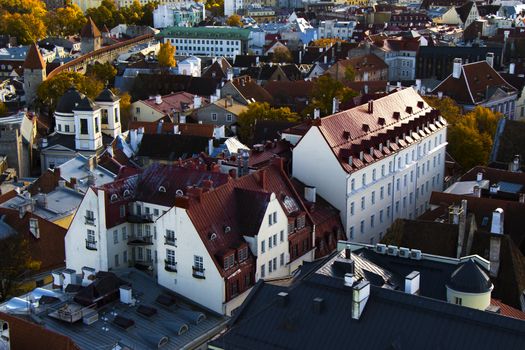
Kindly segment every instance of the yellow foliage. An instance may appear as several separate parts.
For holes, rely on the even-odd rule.
[[[176,61],[174,57],[176,51],[176,47],[171,44],[170,42],[167,42],[160,45],[160,47],[159,52],[157,56],[158,62],[160,67],[167,67],[165,68],[173,67],[176,65]]]

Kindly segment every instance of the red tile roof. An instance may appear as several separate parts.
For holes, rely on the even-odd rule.
[[[241,94],[245,99],[249,100],[253,99],[257,102],[266,102],[271,103],[273,99],[271,95],[262,87],[260,86],[248,76],[243,76],[236,78],[234,78],[232,82],[235,87]]]
[[[45,69],[46,65],[46,64],[38,48],[34,42],[30,46],[24,62],[23,67],[25,69]]]
[[[454,78],[451,74],[433,90],[433,93],[441,92],[462,104],[477,104],[482,102],[489,97],[488,94],[493,92],[496,88],[502,89],[506,92],[516,92],[515,88],[504,80],[485,60],[479,62],[471,63],[462,65],[462,70],[459,79]]]
[[[40,349],[44,347],[48,349],[61,350],[81,350],[70,338],[46,329],[43,327],[17,317],[0,312],[0,319],[8,322],[9,326],[10,345],[12,350],[19,350]]]
[[[167,95],[161,96],[161,103],[159,104],[156,103],[156,97],[152,97],[146,100],[141,100],[141,102],[147,105],[153,109],[165,115],[169,115],[175,112],[183,112],[183,104],[187,105],[189,108],[193,108],[194,98],[195,95],[185,92],[178,92]]]
[[[359,169],[404,147],[411,143],[416,142],[424,135],[429,135],[445,125],[444,119],[439,118],[439,112],[433,109],[411,88],[407,88],[373,101],[373,112],[369,113],[367,104],[362,105],[321,119],[315,120],[312,127],[317,127],[345,171],[350,173],[355,169]],[[348,162],[352,157],[352,165]],[[396,137],[400,138],[396,144]],[[388,142],[391,147],[386,147]],[[363,156],[359,157],[362,151]]]
[[[504,316],[511,317],[523,320],[525,320],[525,312],[522,311],[514,308],[496,299],[491,299],[491,304],[499,307],[500,309],[500,314]]]

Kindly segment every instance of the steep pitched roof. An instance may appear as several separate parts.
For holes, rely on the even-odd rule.
[[[97,38],[101,37],[101,33],[100,31],[94,22],[91,18],[92,17],[88,17],[88,21],[87,22],[83,27],[80,34],[82,38]]]
[[[456,10],[459,15],[462,22],[465,23],[468,18],[468,16],[470,13],[474,5],[476,4],[472,1],[468,1],[470,2],[467,2],[461,6],[460,7],[456,7]]]
[[[433,93],[441,92],[462,104],[476,104],[480,103],[489,97],[489,94],[499,88],[506,92],[514,92],[517,90],[502,78],[486,61],[481,61],[462,65],[460,79],[454,78],[451,74],[440,84],[433,90]]]
[[[38,48],[34,42],[30,46],[24,62],[23,67],[25,69],[45,69],[46,65],[46,64]]]
[[[137,155],[143,157],[147,157],[155,159],[174,160],[181,158],[185,159],[205,151],[208,146],[208,137],[188,136],[172,134],[144,134],[140,146],[139,151]]]
[[[271,103],[273,99],[271,95],[262,87],[260,86],[248,76],[241,76],[241,77],[234,78],[232,82],[235,87],[246,100],[250,100],[253,99],[257,102],[266,102]]]

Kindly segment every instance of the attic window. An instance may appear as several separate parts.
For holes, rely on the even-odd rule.
[[[385,122],[385,118],[381,117],[378,119],[378,123],[381,125],[384,125],[386,121]]]
[[[166,192],[166,188],[164,186],[160,186],[158,189],[159,192],[161,192],[165,193]]]
[[[400,117],[400,112],[393,112],[393,118],[395,119],[399,119]]]
[[[232,254],[230,255],[225,257],[224,260],[224,269],[226,270],[234,266],[235,261],[234,254]]]
[[[217,238],[217,234],[214,232],[213,232],[209,234],[209,239],[212,241],[216,239]]]
[[[238,261],[241,262],[247,259],[248,255],[248,248],[246,247],[244,247],[239,249],[237,255],[238,253]]]
[[[424,106],[424,102],[422,101],[418,101],[417,106],[418,108],[422,109]]]
[[[231,227],[229,226],[224,226],[223,231],[224,229],[224,233],[229,233],[231,231]]]
[[[366,132],[367,131],[369,131],[369,125],[367,124],[363,124],[362,126],[362,130]]]
[[[117,201],[118,199],[118,198],[117,194],[112,194],[110,198],[110,201],[113,202]]]
[[[182,190],[180,189],[179,188],[176,192],[176,196],[183,196],[184,194]]]
[[[125,190],[123,193],[124,198],[129,198],[131,196],[131,192],[129,190]]]
[[[409,114],[411,114],[413,109],[412,108],[411,106],[407,106],[406,108],[406,112]]]

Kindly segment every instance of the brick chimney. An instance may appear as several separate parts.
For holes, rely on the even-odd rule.
[[[195,199],[199,202],[202,195],[204,189],[197,187],[188,186],[186,191],[186,195],[191,199]]]
[[[262,170],[258,172],[259,178],[259,184],[262,188],[263,190],[267,190],[268,188],[267,181],[267,171],[266,169],[262,169]]]

